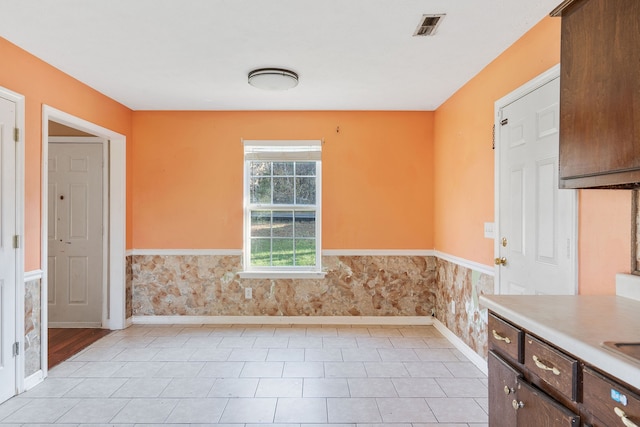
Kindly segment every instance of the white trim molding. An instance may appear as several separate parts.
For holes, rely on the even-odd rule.
[[[322,250],[322,256],[436,256],[437,252],[431,249],[331,249],[327,250]],[[128,249],[125,254],[126,256],[141,255],[151,255],[165,256],[178,255],[203,255],[226,256],[243,256],[243,249]]]
[[[134,316],[131,321],[135,325],[192,325],[196,324],[227,325],[231,324],[238,325],[254,324],[269,325],[283,325],[287,324],[298,325],[386,325],[409,326],[433,326],[480,370],[486,375],[488,371],[487,362],[436,318],[431,316],[182,316]]]
[[[322,256],[435,256],[435,251],[428,249],[331,249],[329,250],[322,250]]]
[[[42,282],[43,297],[41,310],[43,329],[42,339],[43,367],[47,366],[47,328],[48,324],[47,289],[47,231],[48,167],[48,124],[50,120],[78,129],[109,141],[108,146],[108,159],[109,169],[108,184],[109,198],[108,215],[109,219],[108,238],[109,243],[108,252],[109,263],[108,267],[108,312],[103,312],[103,322],[102,327],[110,329],[121,329],[125,327],[126,281],[125,259],[126,241],[126,136],[55,108],[48,105],[42,105],[42,168],[41,172],[42,184],[42,202],[41,255],[43,275]],[[48,375],[45,367],[44,376]]]
[[[149,256],[242,256],[243,252],[242,249],[132,249],[126,251],[126,256],[144,255]]]
[[[488,368],[487,361],[483,358],[470,347],[442,323],[438,319],[434,318],[433,321],[433,326],[466,357],[481,371],[486,375],[488,375]]]
[[[42,280],[43,276],[43,271],[39,269],[35,270],[34,270],[27,272],[24,273],[24,283],[30,282],[36,280]]]
[[[35,373],[24,379],[24,391],[27,391],[44,381],[44,374],[43,370],[39,370],[35,372]]]
[[[494,267],[468,260],[438,251],[435,251],[435,256],[441,259],[470,269],[487,275],[493,276],[495,275],[495,271]]]
[[[26,129],[25,122],[25,96],[0,86],[0,96],[5,99],[15,104],[15,126],[18,130],[18,139],[15,146],[14,172],[15,206],[15,229],[12,233],[18,236],[21,242],[15,252],[14,269],[14,276],[16,284],[14,296],[15,319],[6,319],[13,323],[14,338],[21,348],[24,348],[24,338],[25,324],[24,320],[25,306],[24,268],[25,264],[25,156]],[[16,358],[15,369],[15,385],[18,393],[24,392],[24,374],[25,364],[24,351]]]
[[[217,324],[226,325],[233,324],[237,325],[246,324],[279,325],[285,324],[304,325],[404,325],[433,325],[435,318],[430,316],[187,316],[177,315],[175,316],[132,316],[133,324],[140,325],[172,325],[201,324]]]
[[[238,276],[242,279],[324,279],[327,273],[323,271],[318,272],[312,271],[239,271]]]

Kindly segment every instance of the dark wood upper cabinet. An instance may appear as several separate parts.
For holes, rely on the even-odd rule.
[[[559,155],[560,188],[632,188],[640,186],[640,0],[571,0],[563,2],[551,15],[562,17],[561,44],[560,146]]]

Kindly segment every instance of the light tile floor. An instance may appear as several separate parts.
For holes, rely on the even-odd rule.
[[[431,326],[398,327],[384,326],[279,326],[241,325],[223,326],[176,326],[136,326],[110,334],[76,356],[52,369],[45,381],[27,392],[0,405],[0,427],[27,425],[81,426],[86,425],[209,425],[247,427],[264,424],[295,427],[333,426],[402,427],[487,427],[487,378]]]

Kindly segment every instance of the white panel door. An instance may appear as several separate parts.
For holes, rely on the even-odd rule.
[[[16,359],[13,355],[13,345],[16,340],[16,311],[16,251],[13,244],[13,238],[16,233],[16,189],[15,172],[16,148],[14,138],[14,130],[16,122],[16,106],[13,102],[0,97],[0,403],[8,399],[16,394]]]
[[[48,199],[48,288],[49,326],[60,327],[100,327],[102,322],[103,272],[103,228],[102,157],[103,149],[101,144],[80,143],[49,143]]]
[[[555,78],[541,87],[506,106],[501,110],[502,123],[499,129],[500,180],[499,185],[499,246],[498,258],[504,258],[507,262],[499,267],[499,292],[505,294],[575,294],[575,245],[574,239],[576,219],[574,190],[558,190],[559,115],[559,78]]]

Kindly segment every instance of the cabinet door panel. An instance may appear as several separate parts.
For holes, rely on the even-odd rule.
[[[517,422],[511,425],[521,427],[578,427],[580,424],[580,417],[570,411],[548,396],[543,392],[523,382],[519,382],[516,391],[517,398],[514,407],[517,407]]]
[[[640,168],[640,69],[637,65],[640,61],[640,50],[636,48],[640,43],[640,3],[636,0],[577,0],[562,13],[561,80],[561,111],[560,150],[559,154],[561,187],[576,187],[626,184],[638,179],[636,171]],[[584,184],[571,185],[572,178]],[[595,179],[600,175],[605,179]]]
[[[489,382],[489,425],[493,427],[510,427],[516,425],[516,412],[512,406],[512,402],[515,398],[515,393],[518,381],[521,377],[520,373],[512,367],[493,351],[490,351],[488,356]]]

